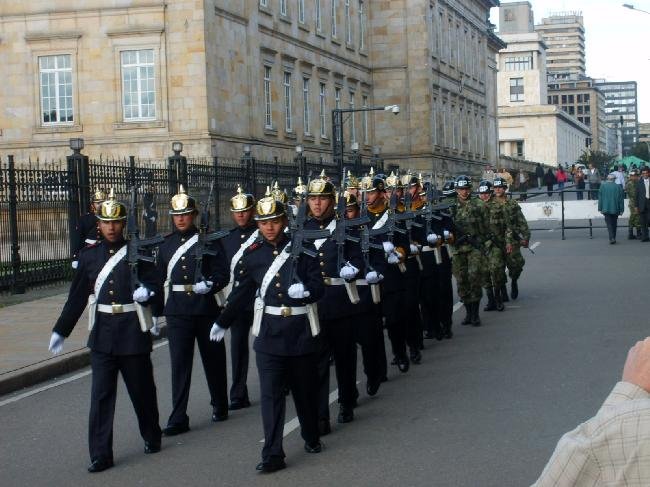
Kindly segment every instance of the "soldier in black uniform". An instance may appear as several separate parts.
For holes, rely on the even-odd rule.
[[[255,211],[255,200],[253,195],[244,193],[241,187],[237,187],[237,193],[230,201],[230,208],[233,221],[236,225],[227,236],[220,240],[224,250],[226,261],[229,266],[230,278],[229,284],[217,294],[219,305],[224,306],[234,282],[234,268],[246,249],[257,239],[259,232],[253,218]],[[229,410],[236,410],[249,407],[250,403],[247,386],[247,378],[249,362],[249,333],[253,318],[252,300],[245,309],[241,309],[231,328],[231,341],[232,379]]]
[[[290,387],[300,424],[306,452],[317,453],[322,449],[318,434],[317,395],[318,372],[317,367],[318,333],[317,312],[312,306],[324,294],[324,286],[317,260],[302,253],[294,266],[289,253],[291,237],[284,232],[287,222],[285,206],[267,193],[256,205],[256,219],[261,236],[247,249],[235,268],[235,282],[225,308],[210,332],[210,339],[221,341],[227,328],[234,324],[239,311],[255,299],[253,333],[255,337],[254,346],[260,382],[262,415],[265,439],[261,461],[256,469],[264,474],[286,468],[282,444],[286,402],[285,385]],[[292,276],[294,268],[301,283],[296,283]]]
[[[78,265],[78,258],[80,250],[90,245],[96,244],[102,237],[101,233],[98,226],[97,215],[102,202],[107,199],[104,192],[100,190],[96,190],[93,195],[91,211],[82,215],[81,216],[75,229],[74,228],[75,242],[72,254],[72,265],[73,269],[77,269]]]
[[[139,276],[142,286],[133,291],[130,270],[126,260],[126,244],[123,236],[124,222],[127,214],[125,206],[114,199],[111,191],[109,199],[103,202],[98,212],[99,226],[103,238],[101,242],[81,250],[78,269],[72,282],[68,298],[56,323],[51,337],[49,350],[56,355],[62,351],[64,338],[69,336],[88,303],[91,332],[87,343],[91,351],[92,385],[89,424],[89,447],[91,462],[88,471],[92,473],[103,471],[113,466],[112,431],[117,389],[117,375],[121,373],[137,416],[140,432],[145,442],[144,453],[155,453],[160,451],[161,437],[155,385],[150,354],[152,350],[152,339],[148,330],[139,322],[134,301],[146,307],[151,297],[160,294],[153,264],[142,263],[138,265]]]
[[[377,270],[385,277],[381,282],[381,308],[392,347],[394,358],[393,362],[402,373],[409,370],[410,364],[406,349],[406,327],[403,321],[402,312],[405,300],[405,286],[404,277],[398,266],[404,263],[410,251],[410,244],[406,235],[396,233],[392,235],[386,234],[373,238],[383,245],[386,259]],[[382,228],[387,222],[389,206],[385,190],[385,180],[371,171],[370,175],[362,180],[362,189],[366,194],[368,214],[371,220],[369,227],[376,229]]]
[[[187,195],[181,185],[179,193],[172,198],[170,211],[175,228],[174,232],[166,236],[159,249],[157,262],[159,283],[163,285],[165,297],[164,309],[156,311],[166,316],[172,375],[172,392],[173,408],[163,433],[166,436],[172,436],[189,431],[189,418],[186,413],[191,381],[195,339],[198,345],[210,394],[212,409],[212,421],[217,422],[228,419],[228,409],[226,356],[224,343],[211,342],[208,336],[210,328],[219,312],[214,294],[228,284],[229,274],[223,253],[202,256],[201,270],[202,276],[196,275],[196,256],[193,249],[198,239],[198,233],[194,221],[198,213],[195,200]]]
[[[350,293],[358,292],[354,281],[363,263],[359,245],[348,240],[344,243],[342,263],[338,258],[338,246],[331,238],[320,238],[313,243],[317,250],[321,274],[325,284],[325,294],[318,304],[318,312],[321,326],[322,348],[319,355],[319,428],[321,435],[329,434],[330,430],[329,409],[329,356],[333,356],[334,360],[338,389],[340,411],[338,417],[338,423],[351,422],[354,418],[353,410],[358,394],[356,387],[356,349],[355,336],[357,321],[364,310],[356,304],[352,304]],[[318,178],[309,182],[307,200],[311,217],[305,224],[305,229],[327,229],[332,235],[338,222],[335,213],[335,191],[332,183],[324,179],[324,173]],[[339,215],[344,219],[346,215]]]

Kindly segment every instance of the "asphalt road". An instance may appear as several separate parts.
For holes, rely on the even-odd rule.
[[[134,414],[124,387],[120,384],[114,434],[115,468],[96,475],[88,474],[87,431],[90,379],[86,370],[64,383],[52,381],[48,390],[30,389],[31,395],[0,397],[0,486],[129,485],[214,485],[405,486],[502,487],[530,485],[540,473],[560,436],[594,414],[618,378],[629,346],[648,334],[645,268],[650,244],[624,240],[611,247],[601,230],[590,241],[587,231],[572,231],[564,242],[557,231],[534,232],[535,256],[526,253],[527,264],[518,301],[509,303],[505,313],[483,313],[483,328],[455,327],[456,335],[452,341],[437,342],[427,340],[423,363],[404,375],[391,367],[389,379],[374,399],[362,395],[354,423],[335,426],[332,434],[324,438],[326,450],[317,456],[304,453],[297,429],[285,437],[288,469],[269,476],[258,475],[253,468],[259,460],[262,434],[256,370],[252,364],[249,383],[254,407],[232,413],[228,422],[211,424],[209,401],[201,367],[197,362],[189,408],[192,432],[164,440],[162,453],[144,456]],[[153,354],[162,423],[171,410],[168,346],[163,344]],[[293,406],[288,407],[287,423],[294,417]],[[361,375],[360,391],[366,383]],[[461,310],[454,317],[458,324]]]

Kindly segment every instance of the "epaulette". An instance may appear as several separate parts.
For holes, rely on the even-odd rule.
[[[251,252],[261,247],[263,239],[262,237],[258,237],[246,250],[247,254],[249,252]]]

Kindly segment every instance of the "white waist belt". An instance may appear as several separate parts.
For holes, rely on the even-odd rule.
[[[421,249],[422,252],[428,252],[436,250],[436,247],[424,246]]]
[[[86,244],[93,245],[98,242],[96,241],[98,240],[92,239],[88,239],[88,238],[84,241]]]
[[[356,279],[355,282],[357,286],[363,286],[368,285],[368,282],[364,279]]]
[[[101,304],[97,305],[97,311],[102,313],[113,314],[117,314],[131,312],[135,312],[136,308],[135,303],[130,303],[128,304],[117,304],[111,305]]]
[[[172,285],[170,289],[174,292],[192,292],[193,290],[193,284],[182,284],[178,285]]]
[[[306,306],[294,307],[283,306],[279,307],[273,306],[265,306],[264,311],[267,314],[278,316],[287,317],[294,315],[304,315],[308,313],[308,309]]]
[[[340,278],[330,277],[324,277],[323,280],[326,286],[327,285],[338,286],[343,285],[346,283],[345,279],[338,277]]]

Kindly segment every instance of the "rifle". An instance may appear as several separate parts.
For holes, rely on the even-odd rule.
[[[159,234],[146,239],[140,239],[136,212],[137,208],[137,189],[134,185],[131,190],[130,204],[127,215],[127,230],[126,234],[127,244],[127,260],[130,270],[131,289],[133,291],[142,285],[138,275],[138,265],[140,261],[153,263],[155,259],[150,253],[151,248],[163,242],[163,237]],[[144,307],[136,302],[135,305],[142,332],[146,332],[153,325],[151,311],[149,307]]]
[[[406,187],[405,191],[404,200],[405,211],[401,216],[409,213],[413,216],[404,220],[407,233],[409,237],[409,241],[411,244],[411,231],[414,227],[418,228],[422,228],[423,225],[414,219],[419,215],[419,211],[412,211],[412,197],[410,193]],[[415,256],[419,269],[423,270],[422,262],[418,253]]]
[[[367,215],[367,209],[366,192],[363,191],[360,206],[360,219],[368,219],[368,223],[364,224],[359,227],[360,233],[360,245],[366,273],[371,272],[377,272],[371,264],[370,255],[370,249],[373,248],[377,249],[383,252],[383,247],[382,245],[371,242],[370,237],[377,235],[384,234],[388,231],[384,227],[377,229],[373,229],[369,228],[369,219]],[[374,304],[379,304],[381,300],[379,284],[370,284],[371,293]]]
[[[524,239],[522,239],[520,234],[518,233],[514,233],[513,231],[513,239],[519,242]],[[535,254],[535,252],[528,246],[524,248],[527,248],[534,256]],[[521,247],[521,244],[520,245]]]
[[[213,182],[207,199],[202,208],[199,227],[198,238],[197,242],[194,247],[195,265],[195,284],[205,280],[202,270],[203,255],[217,256],[217,252],[208,245],[230,234],[229,230],[222,230],[211,233],[208,233],[209,229],[209,209],[212,203],[215,183]]]

